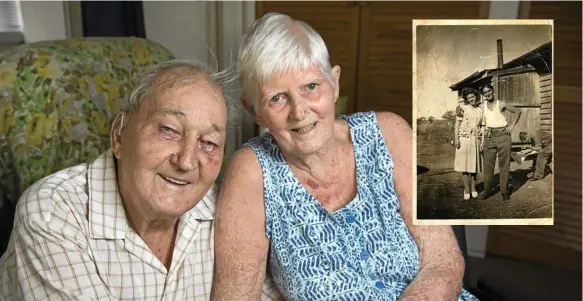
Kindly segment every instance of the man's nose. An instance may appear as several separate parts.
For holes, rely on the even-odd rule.
[[[190,171],[196,169],[197,165],[197,161],[196,158],[198,150],[198,139],[191,141],[194,139],[185,139],[183,143],[180,146],[177,152],[173,154],[171,162],[181,170],[186,171]]]

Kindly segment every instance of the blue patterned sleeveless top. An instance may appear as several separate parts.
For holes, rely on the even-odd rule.
[[[274,280],[286,300],[397,300],[419,270],[419,251],[399,212],[399,203],[393,183],[393,163],[377,122],[374,111],[339,117],[346,120],[350,129],[356,162],[357,194],[353,200],[337,211],[329,212],[307,191],[294,175],[273,136],[268,133],[251,139],[244,145],[253,149],[259,160],[263,174],[266,217],[266,234],[270,242],[269,265]],[[464,291],[460,300],[476,300],[463,297],[473,297]]]

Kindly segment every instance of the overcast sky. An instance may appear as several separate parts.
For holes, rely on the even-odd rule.
[[[503,53],[504,64],[534,49],[551,40],[551,25],[461,25],[451,26],[442,25],[440,26],[417,26],[417,95],[415,105],[417,117],[427,117],[432,116],[439,118],[448,110],[454,109],[457,103],[457,93],[450,90],[449,87],[473,73],[485,69],[491,69],[497,66],[496,39],[503,39]]]

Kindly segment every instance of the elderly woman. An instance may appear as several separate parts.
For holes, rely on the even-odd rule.
[[[445,226],[413,226],[412,221],[412,148],[411,129],[403,119],[395,114],[367,112],[336,118],[334,110],[339,91],[340,67],[330,67],[327,49],[321,37],[308,25],[284,15],[271,13],[256,21],[244,38],[239,52],[238,67],[244,91],[243,103],[259,125],[270,131],[251,140],[235,154],[225,176],[218,203],[215,249],[216,253],[215,274],[211,296],[212,300],[257,300],[261,292],[261,285],[267,272],[271,273],[280,291],[287,300],[457,300],[460,294],[464,263],[452,230]],[[461,300],[473,300],[472,296],[464,291]]]

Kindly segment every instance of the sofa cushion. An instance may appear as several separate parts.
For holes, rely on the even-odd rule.
[[[22,192],[33,183],[59,170],[84,162],[90,162],[109,147],[109,132],[111,122],[129,96],[134,76],[143,69],[153,64],[174,58],[169,51],[156,43],[140,38],[94,38],[90,39],[77,39],[32,43],[13,48],[0,54],[0,188],[4,199],[14,203]]]

